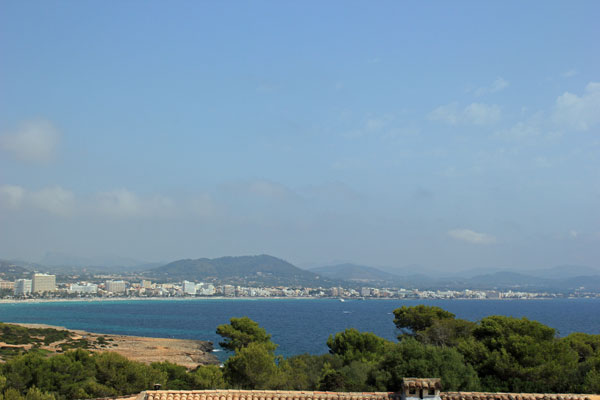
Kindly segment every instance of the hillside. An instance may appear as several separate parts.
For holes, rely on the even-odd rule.
[[[212,259],[205,258],[180,260],[146,271],[144,275],[160,281],[179,281],[183,280],[198,281],[205,281],[243,285],[298,286],[320,286],[332,284],[331,280],[321,278],[318,274],[303,270],[281,259],[267,255],[259,255],[257,256],[223,257]]]
[[[23,267],[16,265],[9,261],[0,260],[0,280],[6,280],[13,281],[17,279],[30,278],[32,273],[31,271]]]

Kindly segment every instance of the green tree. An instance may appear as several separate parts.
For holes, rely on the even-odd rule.
[[[394,310],[394,323],[396,326],[402,333],[399,337],[400,341],[403,337],[410,336],[414,336],[419,332],[423,331],[432,326],[435,321],[446,319],[454,319],[455,315],[439,307],[431,306],[419,305],[410,307],[404,306],[398,309]]]
[[[457,346],[461,341],[468,340],[472,335],[474,330],[477,326],[477,324],[473,322],[461,319],[447,318],[442,319],[437,319],[432,321],[431,325],[423,330],[416,333],[415,338],[420,341],[426,344],[433,344],[439,346]]]
[[[386,349],[390,347],[393,343],[382,338],[370,332],[360,332],[353,328],[329,336],[327,343],[331,354],[339,356],[343,359],[345,364],[349,364],[353,361],[370,362],[378,361],[386,353]]]
[[[224,378],[222,369],[215,365],[207,365],[205,366],[200,366],[192,372],[190,374],[192,382],[192,389],[215,389],[226,388],[227,386]]]
[[[413,338],[406,338],[401,342],[395,345],[383,358],[375,369],[373,369],[369,377],[369,383],[378,390],[391,391],[400,391],[403,377],[418,377],[422,378],[435,377],[440,377],[445,390],[477,390],[479,386],[479,381],[476,373],[472,366],[468,365],[461,354],[453,348],[422,344]]]
[[[579,392],[586,393],[600,393],[600,335],[593,335],[581,333],[573,333],[561,339],[566,345],[578,354],[577,376],[576,381],[580,383]]]
[[[246,347],[237,348],[236,353],[227,360],[224,365],[224,374],[226,381],[234,387],[244,389],[279,389],[283,384],[282,374],[277,365],[273,347],[268,344],[257,342],[250,342]]]
[[[231,318],[229,324],[218,325],[216,333],[225,339],[219,343],[225,349],[236,352],[248,346],[252,343],[258,343],[264,345],[273,352],[276,348],[278,346],[271,342],[271,335],[267,333],[265,329],[261,327],[254,321],[247,317],[243,317],[239,318]]]
[[[484,390],[497,391],[541,392],[569,392],[576,391],[578,383],[577,372],[578,354],[565,342],[559,341],[555,336],[555,330],[538,322],[524,318],[520,319],[502,316],[491,316],[482,319],[473,331],[473,340],[464,342],[458,346],[465,359],[476,368]]]
[[[191,375],[189,374],[184,366],[179,365],[166,361],[161,362],[156,362],[151,364],[151,367],[155,370],[160,371],[167,378],[164,390],[186,390],[193,389],[193,381]]]
[[[55,397],[51,394],[43,392],[37,388],[33,387],[29,389],[28,390],[25,396],[25,400],[55,400]]]
[[[285,389],[290,390],[318,390],[323,369],[326,364],[329,365],[334,362],[338,368],[342,368],[342,361],[337,357],[330,354],[316,355],[302,354],[287,358],[279,363],[280,369],[284,375]]]
[[[144,364],[132,362],[117,353],[107,352],[93,354],[97,371],[96,376],[97,382],[104,386],[114,389],[117,395],[122,395],[140,392],[152,388],[156,382],[165,385],[167,378],[164,373]]]
[[[19,391],[13,388],[9,388],[4,391],[3,396],[3,400],[24,400],[24,398]]]
[[[594,335],[582,333],[573,333],[561,339],[565,343],[579,354],[579,361],[584,362],[587,360],[596,356],[600,356],[600,335]]]

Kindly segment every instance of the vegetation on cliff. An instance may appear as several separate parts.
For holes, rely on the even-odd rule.
[[[441,377],[444,390],[562,393],[600,393],[600,336],[577,333],[559,339],[555,330],[536,321],[499,316],[490,316],[475,322],[458,319],[453,314],[437,307],[417,306],[400,308],[394,311],[394,322],[399,330],[398,342],[388,341],[373,334],[350,329],[331,335],[327,342],[329,354],[315,355],[306,354],[285,358],[274,354],[277,346],[266,331],[248,317],[232,318],[229,324],[220,325],[216,330],[223,338],[222,346],[232,353],[223,366],[201,366],[193,370],[168,362],[155,363],[147,365],[131,361],[115,353],[93,353],[80,349],[50,357],[34,349],[23,355],[15,356],[0,367],[0,400],[63,400],[124,395],[150,389],[157,383],[164,389],[204,389],[227,388],[350,391],[397,391],[403,377]],[[21,333],[12,333],[16,341],[34,340],[36,335]]]

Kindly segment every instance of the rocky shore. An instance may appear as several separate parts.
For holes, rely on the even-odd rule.
[[[167,361],[193,369],[200,365],[213,364],[218,364],[220,360],[212,353],[213,347],[212,343],[207,341],[163,338],[140,337],[134,336],[103,334],[68,329],[61,327],[39,324],[13,324],[29,328],[48,328],[60,330],[66,330],[71,333],[69,341],[81,343],[86,340],[88,346],[78,346],[94,352],[111,351],[120,354],[131,360],[146,363]],[[40,347],[54,353],[60,353],[64,351],[59,342],[48,344]],[[32,345],[9,345],[0,342],[0,347],[22,347],[27,350]]]

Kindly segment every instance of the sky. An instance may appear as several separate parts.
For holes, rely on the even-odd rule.
[[[343,262],[398,268],[412,265],[444,271],[501,268],[523,270],[564,265],[600,266],[600,3],[596,1],[430,1],[254,1],[250,2],[150,1],[13,1],[1,0],[0,5],[0,258],[38,261],[51,251],[82,257],[118,256],[147,261],[269,253],[303,267]]]

